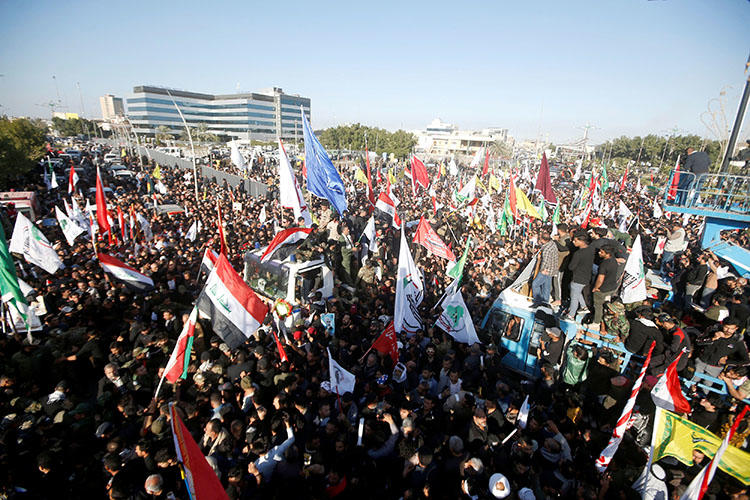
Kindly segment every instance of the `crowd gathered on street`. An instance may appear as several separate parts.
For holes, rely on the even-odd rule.
[[[286,328],[269,313],[240,346],[231,348],[204,315],[197,320],[184,380],[160,384],[164,369],[208,277],[201,265],[207,248],[225,254],[233,269],[242,275],[248,252],[261,252],[279,231],[304,224],[280,204],[277,161],[256,157],[245,176],[267,184],[266,196],[250,196],[241,186],[193,176],[192,171],[152,163],[122,150],[121,162],[136,174],[133,179],[110,176],[103,160],[107,147],[88,144],[79,166],[83,171],[74,193],[68,193],[69,164],[57,172],[57,187],[45,186],[47,163],[14,190],[34,192],[40,208],[33,222],[50,243],[65,266],[51,274],[14,254],[17,276],[29,286],[26,295],[38,314],[41,327],[32,331],[8,320],[0,340],[0,498],[190,499],[183,466],[175,449],[170,419],[178,415],[215,473],[227,498],[412,499],[572,499],[679,498],[712,458],[695,448],[690,466],[671,456],[649,464],[649,447],[656,409],[649,392],[674,362],[683,382],[704,373],[716,383],[682,385],[691,407],[682,417],[724,439],[750,394],[748,339],[750,285],[715,254],[700,247],[703,218],[668,212],[661,202],[666,186],[635,173],[602,186],[593,207],[585,206],[599,166],[561,166],[552,183],[558,205],[544,204],[534,190],[538,164],[468,165],[427,164],[431,188],[416,186],[404,163],[358,160],[336,163],[346,189],[347,211],[341,215],[329,201],[308,194],[301,162],[294,170],[311,215],[311,232],[290,258],[300,262],[321,259],[334,275],[330,297],[300,285],[293,319]],[[577,342],[567,342],[559,327],[547,327],[536,355],[541,361],[538,378],[521,377],[503,362],[501,334],[481,326],[497,298],[534,261],[526,290],[534,306],[550,307],[556,320],[579,321],[582,331]],[[436,325],[453,264],[413,241],[421,217],[458,258],[467,253],[459,288],[481,342],[463,343]],[[417,309],[423,325],[414,332],[397,331],[398,359],[370,347],[393,320],[402,230],[422,279],[424,295]],[[69,245],[55,218],[55,207],[93,205],[96,174],[107,184],[112,235],[84,232]],[[603,473],[595,463],[610,439],[647,355],[651,360],[633,410],[633,424]],[[625,265],[637,236],[649,277],[647,298],[634,304],[620,300]],[[134,290],[103,269],[96,254],[110,254],[153,281],[150,290]],[[750,499],[749,486],[720,468],[706,493],[717,499]],[[332,391],[329,356],[357,378],[353,390],[342,394]],[[507,218],[509,185],[539,201]],[[373,204],[382,191],[397,199],[400,224]],[[745,451],[750,441],[750,416],[738,424],[731,445]],[[584,339],[610,337],[632,355],[626,367],[616,350]],[[3,223],[8,240],[20,214],[15,205],[5,205]],[[749,232],[736,230],[721,236],[736,245],[750,249]],[[646,491],[632,487],[647,468],[653,477]],[[375,222],[375,243],[361,238],[372,216]],[[477,183],[470,200],[455,196],[471,181]],[[523,327],[510,319],[508,331]],[[167,204],[181,210],[160,211]],[[333,313],[333,327],[323,317]]]

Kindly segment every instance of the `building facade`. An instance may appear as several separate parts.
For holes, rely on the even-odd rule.
[[[512,142],[508,135],[508,128],[490,128],[478,130],[459,130],[457,126],[443,122],[439,119],[435,119],[423,130],[418,130],[413,132],[417,138],[417,151],[429,157],[439,158],[473,156],[479,150],[496,142]]]
[[[108,94],[99,97],[102,116],[103,121],[112,121],[125,115],[123,100],[122,98]]]
[[[127,115],[137,134],[154,135],[161,126],[166,127],[170,134],[179,134],[185,129],[177,108],[178,106],[190,128],[205,127],[206,132],[231,139],[269,141],[278,139],[294,140],[302,137],[301,106],[310,121],[310,99],[296,95],[286,94],[279,88],[275,87],[251,93],[216,95],[182,91],[150,86],[135,86],[132,95],[127,97]]]

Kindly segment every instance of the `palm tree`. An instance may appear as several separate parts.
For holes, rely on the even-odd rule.
[[[170,132],[169,128],[163,125],[158,127],[155,134],[155,138],[156,142],[160,145],[171,139],[173,137]]]

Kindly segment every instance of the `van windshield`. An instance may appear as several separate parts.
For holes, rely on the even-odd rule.
[[[289,274],[288,269],[282,265],[270,261],[265,263],[261,263],[259,257],[253,254],[248,254],[245,258],[245,273],[246,279],[250,287],[255,291],[273,299],[286,299]]]

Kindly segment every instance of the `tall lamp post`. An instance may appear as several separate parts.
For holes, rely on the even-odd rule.
[[[191,133],[189,128],[179,107],[170,92],[166,90],[168,96],[169,96],[178,112],[186,130],[191,148],[193,168],[194,188],[196,203],[197,206],[199,203],[198,191],[197,182],[197,171],[195,151]]]

